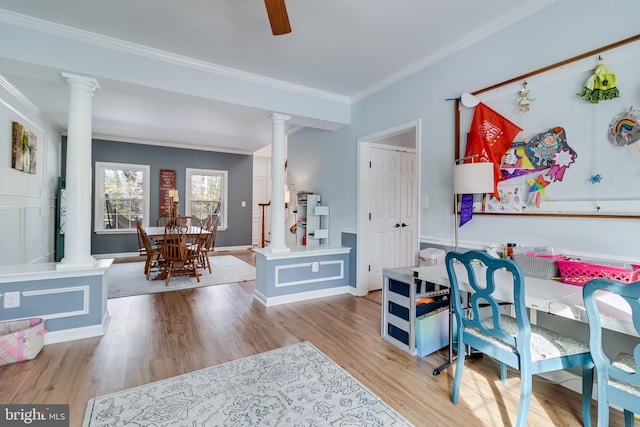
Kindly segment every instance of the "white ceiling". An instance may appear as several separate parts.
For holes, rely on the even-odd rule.
[[[241,81],[292,88],[292,105],[296,94],[302,90],[351,103],[485,37],[550,4],[555,0],[322,0],[285,0],[293,32],[282,36],[272,36],[263,0],[28,0],[0,0],[0,29],[27,28],[63,36],[69,43],[79,40],[103,46],[106,39],[113,46],[116,41],[128,42],[123,48],[143,56],[151,50],[155,56],[166,56],[168,65],[186,59],[211,66],[209,72],[225,74]],[[112,73],[95,77],[101,85],[93,100],[93,135],[113,139],[172,144],[251,153],[271,143],[270,111],[257,103],[252,106],[245,93],[242,102],[234,103],[210,93],[201,96],[185,93],[169,85],[163,88],[156,85],[132,84]],[[68,88],[60,76],[60,71],[84,73],[82,67],[62,69],[47,64],[23,51],[13,57],[0,57],[0,72],[32,102],[64,133],[67,126]],[[291,120],[290,127],[306,125],[305,119]],[[61,55],[67,46],[57,44]],[[93,58],[81,58],[89,64]],[[278,111],[288,114],[285,107]],[[335,129],[345,123],[335,123]]]

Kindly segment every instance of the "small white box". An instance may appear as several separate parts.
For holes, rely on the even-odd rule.
[[[316,206],[314,212],[315,215],[328,215],[329,213],[329,206]]]

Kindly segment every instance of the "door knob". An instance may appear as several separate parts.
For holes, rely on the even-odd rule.
[[[402,223],[402,227],[407,227],[408,225],[404,223]]]
[[[397,228],[401,227],[402,226],[398,223],[396,223],[395,226]]]

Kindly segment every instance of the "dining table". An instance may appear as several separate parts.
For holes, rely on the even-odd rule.
[[[147,233],[148,237],[156,241],[164,240],[165,236],[165,226],[149,226],[144,228],[146,233]],[[191,236],[196,235],[201,235],[205,236],[212,233],[204,228],[196,226],[190,226],[186,234]]]
[[[149,238],[159,243],[165,240],[167,236],[164,226],[149,226],[144,228],[145,231]],[[188,238],[189,236],[193,237],[198,236],[205,237],[211,233],[211,231],[201,227],[197,226],[189,226],[186,233]],[[164,280],[166,276],[166,273],[163,269],[159,274],[154,277],[153,280]],[[173,230],[169,230],[169,234],[171,234]]]

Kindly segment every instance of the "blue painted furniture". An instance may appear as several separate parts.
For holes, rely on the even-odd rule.
[[[609,404],[612,403],[624,409],[625,427],[634,426],[634,413],[640,413],[640,378],[637,372],[638,361],[640,360],[640,344],[634,343],[631,353],[621,353],[612,361],[605,353],[602,342],[601,310],[605,305],[614,306],[617,310],[624,311],[628,308],[631,314],[637,335],[640,335],[640,282],[627,284],[604,278],[598,278],[587,283],[583,289],[583,297],[589,322],[590,334],[590,347],[596,370],[598,407],[598,426],[609,426]],[[609,292],[620,295],[622,299],[612,300]],[[603,297],[604,301],[598,302],[599,298]]]
[[[526,426],[532,391],[532,378],[534,374],[582,366],[582,411],[584,426],[591,426],[591,403],[594,365],[588,348],[584,343],[561,335],[555,332],[530,324],[525,306],[524,277],[520,267],[512,260],[495,258],[481,251],[470,251],[465,253],[449,252],[446,257],[446,264],[452,291],[453,306],[458,328],[457,355],[465,355],[466,345],[501,362],[501,380],[506,383],[507,365],[520,371],[521,381],[520,399],[516,425],[520,427]],[[501,313],[500,301],[495,299],[493,294],[497,291],[496,280],[503,283],[506,277],[495,278],[507,275],[513,278],[513,309],[515,317]],[[466,303],[463,307],[461,292],[455,268],[456,262],[464,265],[471,286]],[[455,375],[452,392],[452,403],[458,404],[465,357],[457,357]]]

